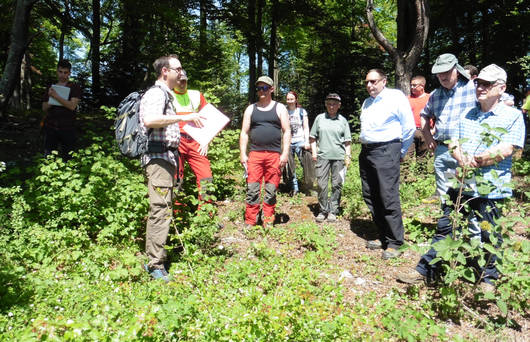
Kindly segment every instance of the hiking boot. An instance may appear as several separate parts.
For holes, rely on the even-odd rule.
[[[170,281],[169,275],[167,271],[164,269],[156,269],[158,268],[153,269],[149,268],[147,264],[144,264],[144,269],[150,274],[153,279],[158,280],[162,280],[167,283]]]
[[[479,287],[482,293],[484,294],[488,293],[492,293],[495,292],[495,287],[493,284],[485,282],[481,282],[479,285]]]
[[[382,244],[380,240],[371,240],[366,242],[366,248],[372,250],[382,249]]]
[[[426,278],[426,277],[414,269],[409,271],[405,273],[401,273],[397,275],[397,281],[407,284],[418,284],[422,282],[425,282]]]
[[[330,213],[327,218],[327,221],[330,222],[336,222],[337,220],[337,218],[335,214],[331,213]]]
[[[387,248],[387,250],[384,250],[382,253],[382,257],[385,261],[386,260],[399,257],[402,253],[402,252],[396,249],[392,248]]]
[[[323,213],[319,213],[317,217],[315,218],[316,222],[320,222],[318,223],[324,222],[325,218],[326,220],[326,215]]]

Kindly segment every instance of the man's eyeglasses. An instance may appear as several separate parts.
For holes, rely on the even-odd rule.
[[[489,82],[491,81],[478,80],[474,80],[474,83],[475,87],[480,87],[486,89],[488,89],[492,87],[497,84],[497,81]]]
[[[166,69],[173,70],[178,73],[179,73],[183,70],[182,67],[175,68],[171,68],[169,67]]]
[[[380,80],[381,82],[382,78],[380,79],[370,80],[366,80],[364,81],[365,85],[367,85],[371,84],[376,85]]]
[[[266,86],[258,86],[256,87],[256,91],[267,91],[273,87],[269,86],[265,85]]]
[[[412,88],[423,87],[423,84],[411,84],[410,87]]]

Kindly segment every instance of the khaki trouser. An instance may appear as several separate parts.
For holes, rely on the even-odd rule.
[[[166,242],[173,214],[172,203],[175,181],[175,166],[163,159],[152,159],[145,168],[146,176],[148,180],[149,209],[146,233],[146,253],[149,259],[148,267],[152,269],[155,268],[161,269],[165,266],[163,264],[166,259],[167,254],[164,246]]]

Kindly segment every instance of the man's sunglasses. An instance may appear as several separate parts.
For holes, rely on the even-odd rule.
[[[258,86],[256,87],[256,91],[267,91],[273,87],[269,86],[265,85],[267,86]]]

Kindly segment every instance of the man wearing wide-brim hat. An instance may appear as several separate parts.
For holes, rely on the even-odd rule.
[[[448,188],[447,173],[453,173],[457,165],[456,161],[451,155],[448,149],[447,142],[450,138],[452,132],[457,128],[460,116],[468,111],[475,106],[476,102],[475,89],[473,82],[469,81],[468,75],[462,66],[458,63],[458,59],[452,54],[447,53],[439,56],[432,68],[432,73],[436,75],[440,83],[440,87],[434,90],[431,95],[427,104],[421,112],[422,130],[426,143],[430,149],[434,151],[435,158],[434,163],[437,193],[441,198],[443,209],[445,200],[444,196]],[[434,136],[431,132],[430,122],[432,119],[435,123],[435,129]]]

